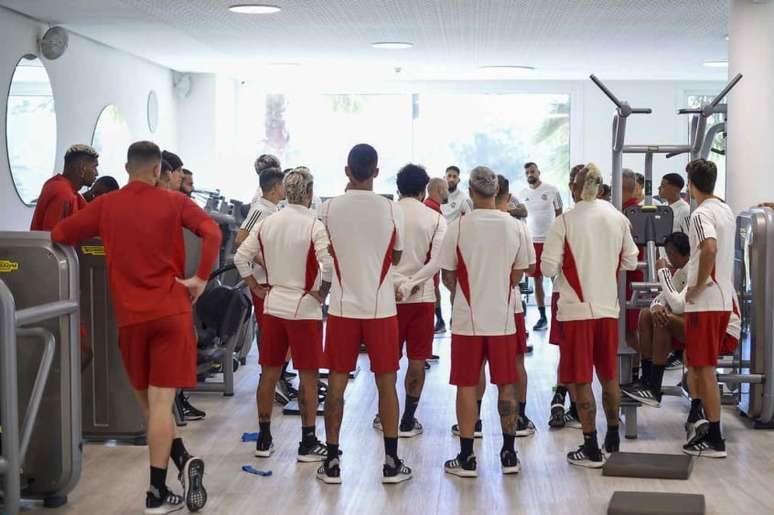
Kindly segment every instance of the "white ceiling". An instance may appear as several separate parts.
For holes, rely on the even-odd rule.
[[[269,15],[242,15],[228,12],[227,5],[246,2],[239,0],[0,0],[1,5],[52,24],[59,24],[88,37],[180,71],[223,72],[247,78],[262,74],[269,63],[292,62],[303,65],[298,69],[424,80],[489,78],[478,67],[488,65],[532,65],[538,71],[519,77],[555,79],[584,78],[592,72],[609,79],[724,79],[727,70],[704,68],[703,61],[726,59],[729,0],[265,0],[282,8],[281,13]],[[414,41],[413,49],[398,51],[375,50],[369,46],[374,41]],[[397,77],[394,71],[397,66],[403,70]]]

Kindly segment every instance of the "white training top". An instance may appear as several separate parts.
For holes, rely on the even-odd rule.
[[[435,303],[435,291],[432,277],[440,268],[438,257],[447,227],[446,221],[443,216],[414,198],[403,198],[397,203],[403,213],[404,229],[403,253],[399,264],[394,267],[397,277],[414,279],[412,283],[417,284],[416,277],[425,278],[420,284],[419,290],[416,294],[405,297],[400,303]]]
[[[598,200],[577,202],[573,209],[563,214],[553,222],[544,246],[541,263],[541,268],[545,276],[554,277],[561,271],[563,279],[559,285],[558,321],[584,320],[619,317],[617,273],[621,270],[633,270],[637,267],[638,249],[632,238],[628,219],[607,201]]]
[[[531,233],[526,223],[519,221],[519,225],[522,230],[524,239],[524,244],[526,245],[528,254],[528,265],[532,265],[536,264],[536,254],[532,238]],[[518,314],[523,313],[523,306],[521,300],[521,293],[520,288],[517,284],[513,290],[513,294],[516,298],[516,302],[514,308],[514,313]]]
[[[392,273],[392,251],[403,251],[403,218],[401,209],[397,204],[370,191],[349,190],[345,194],[326,201],[321,207],[321,219],[327,230],[331,243],[331,255],[334,261],[334,276],[329,304],[329,313],[335,316],[360,319],[375,319],[396,316],[395,294]]]
[[[682,232],[687,235],[689,234],[689,223],[691,214],[690,209],[690,204],[681,198],[669,206],[673,212],[673,232]]]
[[[705,290],[691,303],[686,305],[686,312],[707,311],[731,311],[734,288],[733,281],[733,268],[736,222],[733,213],[727,204],[716,198],[710,198],[701,203],[694,211],[690,219],[690,229],[689,234],[691,254],[687,267],[688,279],[688,287],[695,286],[698,278],[700,255],[700,245],[706,239],[714,238],[717,243],[717,250],[714,269],[709,278]]]
[[[319,218],[319,212],[321,204],[320,198],[314,195],[310,204],[309,209],[314,215],[315,217]],[[278,210],[281,210],[289,205],[287,200],[282,200],[277,204]]]
[[[536,188],[526,187],[519,195],[519,199],[527,208],[527,222],[535,242],[544,242],[552,223],[556,217],[556,210],[562,209],[563,205],[559,190],[555,187],[546,183],[542,183]]]
[[[270,289],[264,301],[264,313],[288,320],[307,319],[322,320],[321,303],[308,292],[319,290],[321,281],[331,282],[332,264],[328,251],[329,241],[324,225],[313,216],[312,212],[304,206],[291,204],[277,214],[260,221],[238,249],[233,260],[242,277],[247,277],[251,272],[250,265],[257,255],[264,263]]]
[[[239,229],[252,233],[257,224],[278,211],[277,205],[262,197],[260,197],[253,202],[247,216]],[[259,284],[266,284],[266,275],[264,269],[256,263],[252,263],[253,271],[253,275]]]
[[[460,184],[457,188],[454,192],[449,192],[448,203],[440,205],[442,212],[445,217],[447,222],[452,222],[464,214],[473,210],[473,203],[462,189]]]
[[[456,271],[457,280],[452,315],[452,333],[457,335],[480,336],[512,335],[516,332],[514,317],[514,304],[517,300],[511,289],[510,276],[512,270],[526,270],[528,266],[528,250],[518,221],[506,213],[492,209],[477,209],[450,224],[443,242],[441,253],[441,266],[443,270]]]

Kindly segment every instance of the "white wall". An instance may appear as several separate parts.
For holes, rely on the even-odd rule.
[[[115,104],[125,116],[133,140],[150,139],[165,147],[174,146],[177,140],[175,99],[172,87],[172,71],[76,35],[71,34],[69,49],[60,59],[50,62],[42,59],[51,80],[57,118],[57,160],[55,173],[61,169],[64,151],[73,143],[91,143],[93,131],[99,114],[107,104]],[[9,171],[5,127],[8,88],[17,62],[25,54],[37,54],[37,39],[47,29],[47,25],[41,24],[0,7],[0,230],[27,230],[34,209],[22,204],[15,190]],[[146,108],[148,92],[152,89],[157,92],[159,107],[159,124],[155,133],[150,133],[147,124]],[[103,175],[118,175],[126,172],[121,170],[99,170]]]

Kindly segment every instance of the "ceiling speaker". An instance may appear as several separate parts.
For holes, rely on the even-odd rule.
[[[64,54],[68,47],[69,38],[68,33],[63,27],[55,26],[48,30],[39,41],[40,51],[43,56],[49,60],[56,60]]]
[[[191,78],[190,74],[186,73],[181,73],[175,72],[173,76],[173,83],[174,89],[179,99],[184,99],[188,97],[190,93],[191,89]]]

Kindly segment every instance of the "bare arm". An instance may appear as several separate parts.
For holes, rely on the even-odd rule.
[[[456,271],[452,270],[447,270],[443,269],[442,272],[442,280],[444,285],[450,292],[454,293],[456,289],[457,280],[457,276]]]

